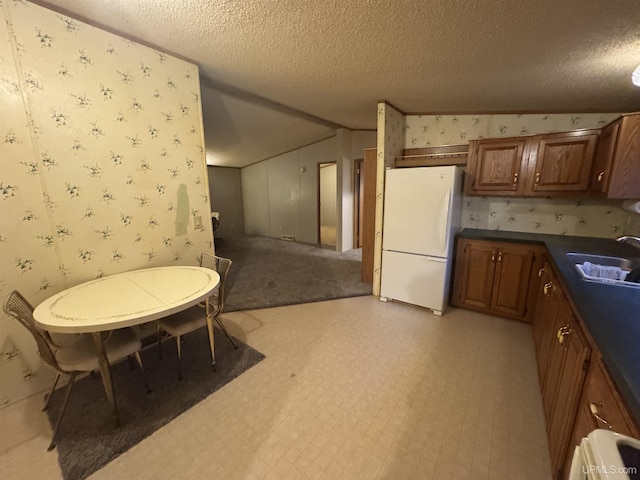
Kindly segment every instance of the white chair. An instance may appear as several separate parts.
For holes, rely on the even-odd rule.
[[[3,307],[5,312],[18,320],[32,335],[36,342],[39,356],[46,365],[56,371],[57,375],[47,396],[43,411],[47,409],[52,395],[62,374],[69,375],[64,401],[55,424],[53,436],[48,450],[55,448],[57,436],[75,379],[78,374],[92,372],[99,369],[97,350],[92,336],[88,334],[82,334],[61,345],[54,343],[49,333],[39,328],[36,324],[33,317],[33,308],[19,292],[13,291],[8,297]],[[111,365],[134,354],[142,371],[144,383],[149,393],[150,390],[145,378],[139,351],[142,344],[132,329],[126,328],[109,332],[103,342],[108,361]]]
[[[231,265],[232,260],[205,253],[200,256],[200,267],[209,268],[217,272],[220,277],[220,282],[212,294],[208,299],[205,305],[198,305],[158,320],[158,341],[159,355],[162,356],[161,345],[161,335],[163,331],[176,338],[178,361],[178,377],[182,378],[180,365],[181,355],[181,336],[201,328],[207,325],[207,312],[215,320],[234,347],[239,348],[227,331],[221,320],[220,315],[224,309],[225,291],[225,285],[229,269]],[[209,339],[213,367],[215,371],[215,355],[213,343],[213,332],[212,327],[209,331]],[[208,307],[208,312],[202,307]]]

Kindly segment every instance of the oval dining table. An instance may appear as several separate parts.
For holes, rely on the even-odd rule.
[[[124,272],[91,280],[66,289],[45,300],[36,307],[33,314],[36,323],[44,330],[57,333],[90,333],[93,337],[97,350],[100,371],[104,387],[112,412],[116,428],[120,422],[110,368],[102,340],[101,332],[143,324],[184,310],[203,301],[213,293],[220,281],[218,273],[211,269],[193,266],[163,266]],[[213,366],[215,362],[212,315],[209,310],[209,302],[204,302]]]

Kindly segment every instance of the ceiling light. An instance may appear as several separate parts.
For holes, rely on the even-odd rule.
[[[635,85],[640,87],[640,65],[638,65],[631,75],[632,83]]]

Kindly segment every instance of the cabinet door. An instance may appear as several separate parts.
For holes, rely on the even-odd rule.
[[[591,366],[588,382],[585,385],[583,396],[581,402],[591,415],[591,430],[598,428],[610,429],[618,433],[634,437],[639,436],[622,401],[600,358]]]
[[[545,258],[545,262],[538,272],[539,280],[536,291],[534,296],[535,300],[535,311],[532,320],[532,330],[533,334],[535,351],[537,356],[540,350],[542,336],[544,332],[544,328],[547,323],[548,315],[546,311],[548,305],[547,298],[545,294],[545,284],[548,290],[549,276],[549,267]],[[540,360],[538,357],[537,360],[538,365],[540,364]]]
[[[616,138],[612,161],[608,173],[609,177],[607,189],[607,198],[630,199],[636,199],[640,198],[640,163],[638,159],[640,156],[640,114],[632,114],[623,116],[618,133]]]
[[[542,374],[543,376],[541,386],[543,409],[547,423],[547,430],[549,430],[553,415],[555,401],[558,389],[562,381],[561,374],[565,358],[565,351],[560,343],[560,338],[564,342],[563,334],[570,328],[573,320],[566,300],[560,289],[556,288],[551,294],[554,315],[553,322],[548,328],[549,332],[545,335],[544,340],[547,349],[546,364]]]
[[[599,428],[610,429],[618,433],[638,438],[638,431],[635,427],[631,418],[605,368],[600,357],[592,362],[584,386],[573,429],[568,446],[564,462],[563,475],[567,478],[572,458],[574,447],[579,444],[582,438],[595,429]]]
[[[533,324],[534,341],[536,349],[538,371],[541,390],[543,390],[551,348],[555,344],[554,337],[557,331],[556,322],[561,295],[559,288],[558,282],[549,264],[545,264],[544,270],[542,275],[537,298],[537,304]]]
[[[573,193],[584,192],[588,191],[590,175],[594,157],[595,148],[598,137],[596,131],[586,131],[544,135],[540,136],[536,149],[532,150],[531,161],[533,165],[531,191],[534,195],[537,191],[542,194],[569,192]]]
[[[586,373],[586,368],[590,355],[590,348],[575,319],[571,313],[567,301],[560,306],[568,317],[562,318],[567,322],[558,333],[558,345],[554,348],[560,352],[560,360],[557,364],[558,372],[549,369],[548,374],[557,376],[556,392],[550,422],[547,428],[552,471],[561,475],[573,426]],[[549,387],[553,387],[553,382],[549,382]]]
[[[520,318],[524,318],[527,308],[530,279],[532,268],[535,258],[535,249],[523,245],[502,243],[497,246],[496,270],[494,278],[491,307],[493,311]]]
[[[590,191],[593,195],[600,196],[605,196],[608,190],[611,168],[617,139],[621,123],[621,121],[617,121],[606,126],[601,131],[595,153],[590,183]]]
[[[458,249],[456,275],[453,299],[456,306],[467,307],[474,309],[488,310],[491,305],[491,295],[497,252],[495,247],[489,242],[474,240],[461,240]]]
[[[469,160],[467,193],[477,193],[504,195],[513,195],[523,193],[523,178],[525,159],[528,152],[526,136],[520,138],[474,140],[469,143]]]

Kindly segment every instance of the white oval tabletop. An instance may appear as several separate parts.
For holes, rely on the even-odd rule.
[[[92,280],[64,290],[44,301],[34,309],[34,319],[40,327],[51,332],[68,333],[83,333],[109,330],[136,325],[161,318],[193,306],[211,295],[220,282],[219,274],[212,269],[193,266],[165,266],[125,272]]]

